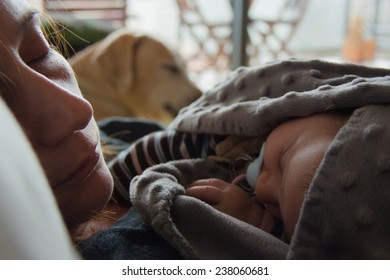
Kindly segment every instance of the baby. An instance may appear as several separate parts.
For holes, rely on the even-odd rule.
[[[218,179],[209,179],[199,180],[189,185],[186,191],[187,195],[201,199],[219,210],[236,218],[251,224],[268,232],[275,232],[276,221],[282,221],[285,231],[285,239],[290,240],[294,232],[294,228],[298,218],[304,196],[320,163],[329,145],[338,131],[347,121],[348,115],[330,112],[303,118],[292,119],[280,125],[272,131],[262,145],[259,157],[248,166],[246,176],[238,176],[231,184]],[[241,188],[236,185],[241,180],[246,178],[255,193],[255,198],[251,197]]]
[[[348,119],[348,114],[337,112],[327,112],[303,118],[297,118],[286,121],[275,128],[268,136],[265,142],[261,144],[260,152],[257,159],[250,164],[244,173],[233,179],[231,183],[216,178],[200,179],[187,186],[186,195],[197,198],[211,205],[217,210],[262,229],[286,240],[290,240],[294,230],[305,193],[326,150],[338,131]],[[180,133],[175,131],[163,131],[146,136],[141,139],[110,164],[111,170],[115,175],[117,191],[123,188],[124,198],[126,198],[126,187],[130,181],[125,179],[142,173],[147,168],[158,163],[187,158],[207,157],[226,164],[230,159],[222,159],[218,150],[219,145],[224,141],[229,141],[228,137],[203,134]],[[250,187],[250,191],[237,185],[246,180]],[[234,154],[243,154],[246,149],[240,149]],[[260,143],[253,139],[252,143]],[[235,163],[229,162],[229,166]]]

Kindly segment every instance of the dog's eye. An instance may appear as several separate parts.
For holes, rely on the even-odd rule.
[[[161,67],[166,70],[173,74],[178,74],[180,73],[180,69],[175,65],[167,64],[165,64]]]

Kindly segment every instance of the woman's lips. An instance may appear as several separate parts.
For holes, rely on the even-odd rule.
[[[99,162],[101,157],[101,155],[97,146],[89,158],[84,161],[68,176],[64,179],[58,183],[57,183],[55,187],[57,187],[70,182],[84,181],[86,179],[92,174]]]

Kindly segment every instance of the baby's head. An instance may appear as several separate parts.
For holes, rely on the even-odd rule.
[[[258,202],[266,205],[269,211],[274,217],[283,221],[287,237],[290,239],[293,234],[295,225],[297,222],[304,196],[321,162],[328,147],[340,129],[346,122],[351,114],[343,112],[326,112],[303,118],[298,118],[292,119],[283,123],[277,127],[269,134],[263,147],[263,155],[260,155],[261,166],[257,177],[254,181],[254,186],[256,198]]]

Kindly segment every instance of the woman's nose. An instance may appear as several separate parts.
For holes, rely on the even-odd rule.
[[[82,97],[76,83],[72,81],[62,83],[53,81],[41,75],[32,75],[30,85],[32,86],[27,89],[28,93],[27,99],[29,103],[25,107],[29,114],[27,113],[29,126],[33,126],[32,133],[34,133],[34,137],[41,145],[50,146],[55,145],[62,140],[73,133],[86,127],[92,119],[93,113],[93,109],[89,102]]]

